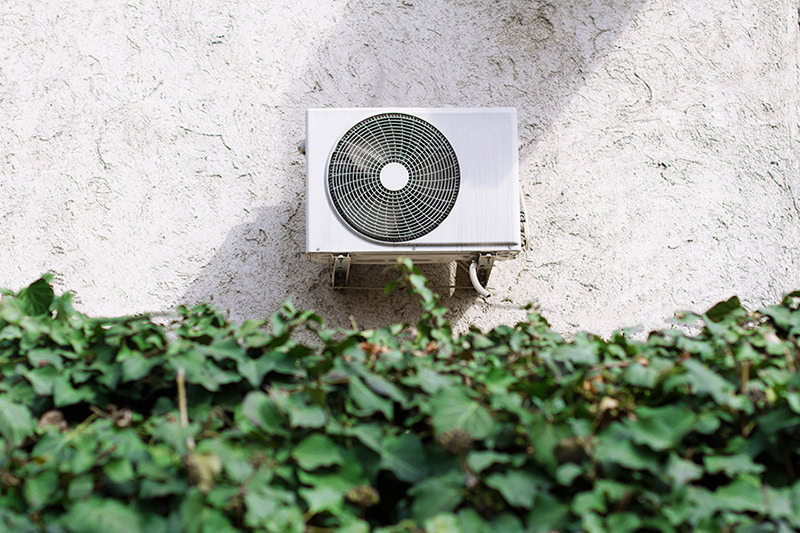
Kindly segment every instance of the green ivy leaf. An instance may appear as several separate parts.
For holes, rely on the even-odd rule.
[[[36,427],[36,422],[27,408],[11,401],[6,397],[0,395],[0,432],[6,440],[10,446],[15,447],[21,445],[25,438],[33,434]]]
[[[646,445],[655,450],[660,451],[675,448],[681,440],[695,426],[696,418],[692,412],[683,407],[675,406],[668,406],[655,408],[642,406],[636,410],[637,420],[633,422],[629,421],[625,422],[630,432],[632,438],[636,443]]]
[[[50,365],[49,365],[29,370],[22,375],[30,382],[37,395],[46,396],[52,395],[53,391],[54,383],[59,374],[58,368]]]
[[[724,471],[726,475],[732,478],[740,474],[761,474],[765,469],[764,465],[760,464],[754,463],[750,456],[741,453],[730,456],[708,456],[704,457],[704,464],[707,471],[712,474]]]
[[[780,431],[800,425],[800,416],[797,416],[787,405],[782,405],[775,408],[769,412],[760,416],[757,422],[760,429],[768,435],[773,435]],[[796,375],[800,376],[800,372]]]
[[[307,488],[303,487],[298,490],[299,495],[308,503],[310,513],[319,513],[324,511],[328,511],[334,514],[338,514],[341,510],[343,503],[343,496],[340,492],[326,488]]]
[[[13,324],[9,324],[4,327],[0,328],[0,342],[5,341],[20,339],[22,336],[22,330],[18,326]]]
[[[353,401],[359,410],[356,414],[359,416],[370,416],[376,411],[383,413],[387,420],[392,420],[393,416],[393,405],[391,400],[379,396],[367,387],[359,377],[355,375],[351,375],[348,386],[350,396]]]
[[[659,371],[649,366],[646,367],[636,362],[628,367],[623,374],[623,378],[628,384],[640,387],[651,388],[655,387],[659,375]]]
[[[213,361],[206,359],[205,354],[196,349],[191,349],[185,353],[168,358],[169,363],[176,371],[180,368],[184,368],[187,383],[199,384],[207,390],[213,392],[218,391],[221,385],[238,382],[243,378],[237,373],[221,369]]]
[[[507,463],[511,461],[511,455],[504,453],[499,453],[492,450],[488,450],[486,451],[471,451],[467,456],[467,463],[471,471],[475,473],[479,473],[494,464],[503,463]]]
[[[738,297],[734,296],[729,299],[716,304],[705,313],[705,316],[714,322],[720,322],[732,313],[742,308],[741,303]]]
[[[268,478],[259,474],[248,485],[244,498],[246,509],[244,520],[246,525],[255,528],[263,528],[271,532],[302,533],[304,529],[304,522],[300,510],[297,506],[294,493],[269,485]]]
[[[86,401],[93,401],[96,396],[97,390],[88,385],[75,388],[70,381],[70,374],[65,372],[60,374],[53,379],[53,389],[54,405],[57,407],[67,406]]]
[[[125,458],[117,458],[110,461],[104,466],[103,470],[110,480],[116,483],[122,483],[133,480],[136,477],[130,461]]]
[[[343,463],[340,468],[324,469],[318,469],[312,472],[297,470],[298,479],[304,484],[312,486],[319,489],[326,489],[337,492],[343,495],[353,488],[358,486],[369,485],[370,481],[363,470],[368,466],[363,467],[359,461],[361,457],[351,450],[343,454]]]
[[[229,337],[216,340],[211,344],[207,346],[198,346],[196,349],[218,361],[226,359],[231,359],[238,361],[245,358],[245,353],[244,349],[240,347],[237,341],[234,337]]]
[[[533,456],[538,463],[546,468],[549,472],[553,473],[557,465],[557,459],[555,453],[559,440],[555,425],[548,420],[542,415],[536,415],[530,421],[527,430],[530,441],[535,443]]]
[[[495,473],[486,478],[486,485],[497,490],[510,505],[531,510],[541,482],[538,478],[524,471],[513,470],[505,473]]]
[[[800,313],[794,312],[787,307],[777,305],[764,308],[758,311],[765,316],[769,316],[777,327],[785,331],[789,331],[792,327],[796,327],[800,326]]]
[[[424,521],[424,528],[427,533],[461,533],[461,529],[459,524],[458,519],[455,515],[448,513],[444,513],[431,517]]]
[[[341,465],[343,461],[343,456],[338,446],[329,438],[319,433],[315,433],[307,437],[298,444],[293,450],[291,455],[304,470],[313,470],[322,466]]]
[[[797,414],[800,414],[800,392],[792,391],[794,392],[786,392],[786,398],[787,402],[792,411]]]
[[[117,533],[140,533],[146,530],[146,517],[140,511],[117,500],[96,498],[91,498],[76,503],[70,507],[62,522],[71,533],[106,533],[110,531]]]
[[[260,387],[265,375],[276,367],[276,363],[274,357],[270,354],[265,354],[258,358],[254,359],[243,357],[237,361],[237,368],[239,373],[254,387]]]
[[[260,391],[252,391],[245,397],[241,408],[242,414],[258,427],[267,432],[272,434],[288,436],[289,434],[285,426],[286,420],[274,404],[268,395]]]
[[[392,436],[384,438],[384,444],[381,454],[380,467],[394,473],[398,479],[409,482],[416,482],[424,478],[427,473],[427,466],[425,462],[425,454],[419,438],[413,434],[404,434],[399,436]]]
[[[39,279],[35,281],[28,286],[19,291],[16,297],[16,301],[20,304],[23,311],[28,314],[33,316],[47,313],[54,298],[54,293],[50,284],[52,280],[52,274],[45,274]]]
[[[563,360],[569,361],[577,365],[584,366],[590,366],[598,364],[597,346],[593,344],[575,345],[577,344],[566,344],[558,347],[553,354],[556,361]]]
[[[363,380],[366,385],[373,391],[381,396],[389,398],[403,405],[408,401],[406,395],[395,385],[389,381],[379,376],[369,372],[357,365],[350,365]]]
[[[190,423],[187,427],[183,427],[174,421],[164,418],[155,422],[150,431],[154,438],[162,441],[170,446],[179,453],[183,454],[187,451],[186,444],[188,438],[193,437],[199,432],[200,428],[199,424],[195,423]]]
[[[715,372],[708,368],[698,361],[689,359],[683,362],[683,366],[687,369],[686,381],[692,386],[695,393],[699,395],[710,395],[717,403],[731,407],[735,409],[740,409],[744,407],[745,401],[744,397],[738,397],[734,396],[735,390],[735,386],[721,377]]]
[[[458,520],[458,529],[453,530],[462,533],[488,533],[491,531],[489,523],[484,520],[477,512],[476,510],[470,507],[468,507],[460,510],[457,516]]]
[[[766,495],[767,513],[775,517],[787,519],[796,529],[800,523],[800,516],[795,510],[796,506],[793,501],[792,488],[789,487],[781,489],[776,489],[771,487],[765,486]]]
[[[58,488],[58,471],[48,469],[41,472],[25,481],[23,491],[25,499],[32,512],[41,509],[51,500]]]
[[[225,472],[232,482],[243,483],[253,474],[254,469],[249,460],[252,454],[251,451],[223,438],[206,438],[197,445],[196,451],[203,454],[210,456],[218,457],[221,462]]]
[[[67,491],[67,495],[70,500],[75,501],[83,499],[89,496],[94,489],[94,480],[92,476],[88,475],[84,475],[72,479],[69,483]]]
[[[122,362],[122,377],[121,381],[124,382],[139,380],[148,375],[153,368],[157,366],[162,362],[162,358],[158,357],[154,357],[146,358],[141,352],[133,351]]]
[[[197,488],[193,488],[184,498],[180,505],[178,523],[174,529],[188,533],[199,533],[202,531],[203,519],[205,513],[204,496],[202,492]]]
[[[597,511],[603,514],[606,510],[606,505],[605,500],[600,492],[592,491],[578,493],[572,500],[572,509],[576,515],[584,515],[588,514],[592,511]]]
[[[163,481],[159,481],[145,478],[141,482],[139,489],[139,497],[143,499],[160,498],[171,495],[182,495],[187,491],[188,487],[187,481],[183,479],[169,478]],[[234,489],[234,496],[236,491]]]
[[[30,349],[27,354],[28,361],[33,368],[38,368],[43,367],[46,365],[51,365],[58,370],[62,370],[64,368],[62,356],[50,349]]]
[[[289,416],[291,427],[320,428],[324,426],[327,420],[327,416],[325,412],[321,407],[314,405],[306,405],[299,401],[292,401],[289,406]]]
[[[630,432],[616,421],[598,436],[595,456],[598,461],[614,463],[635,470],[648,470],[655,473],[659,471],[659,465],[657,455],[648,449],[633,444]]]
[[[571,485],[575,478],[582,474],[582,468],[574,463],[566,463],[566,464],[559,466],[556,471],[556,479],[559,484],[567,486]]]
[[[496,424],[491,414],[475,400],[471,399],[461,387],[447,387],[439,390],[430,402],[433,426],[437,435],[453,429],[461,429],[466,431],[475,439],[484,439],[492,435],[496,429]]]
[[[508,513],[503,513],[493,519],[490,525],[489,531],[495,532],[514,533],[526,533],[526,532],[519,518],[512,514]]]
[[[352,518],[345,518],[340,526],[336,529],[336,533],[370,533],[370,527],[369,523],[363,520]]]
[[[739,512],[746,511],[763,512],[765,507],[765,503],[760,480],[756,477],[751,475],[742,475],[728,485],[719,488],[714,492],[714,497],[719,503],[719,507]]]
[[[542,491],[537,494],[535,499],[535,503],[528,516],[527,520],[529,533],[549,533],[552,531],[566,530],[565,525],[570,512],[568,505],[561,501],[548,492]]]
[[[675,452],[671,453],[667,463],[665,472],[675,486],[680,487],[686,485],[687,483],[701,478],[703,474],[702,468],[692,462],[681,458]]]
[[[74,451],[69,459],[65,462],[67,470],[77,475],[82,474],[89,471],[96,461],[97,457],[93,448],[98,444],[94,439],[84,438],[77,438]]]
[[[409,495],[413,496],[412,515],[416,521],[420,522],[443,513],[448,513],[456,509],[463,499],[465,490],[463,474],[456,469],[439,476],[429,477],[414,485],[409,491]]]
[[[609,531],[624,533],[631,533],[638,530],[642,523],[640,518],[636,514],[628,512],[622,513],[612,513],[606,520],[606,526]]]
[[[383,432],[381,426],[377,424],[360,424],[348,430],[347,434],[357,437],[361,443],[372,450],[377,453],[381,453],[382,448]]]
[[[449,376],[440,374],[435,371],[428,368],[423,367],[419,369],[416,377],[421,388],[425,393],[433,395],[440,389],[452,385],[454,380]]]
[[[203,513],[203,533],[240,533],[241,530],[233,525],[229,519],[222,511],[215,509],[205,509]]]
[[[693,430],[707,435],[712,434],[717,431],[721,424],[720,418],[714,412],[707,412],[698,414]]]

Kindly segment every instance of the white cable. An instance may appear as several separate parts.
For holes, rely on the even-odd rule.
[[[474,259],[470,265],[469,270],[469,274],[470,280],[474,288],[478,293],[482,297],[486,298],[490,296],[490,294],[480,283],[477,276],[477,263]]]

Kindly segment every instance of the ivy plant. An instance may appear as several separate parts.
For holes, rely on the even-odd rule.
[[[789,532],[800,528],[800,292],[789,293],[779,304],[750,313],[735,297],[701,313],[678,313],[677,320],[697,327],[656,331],[639,341],[619,332],[606,339],[585,332],[565,340],[532,306],[525,322],[455,335],[439,299],[413,264],[401,259],[399,279],[386,290],[408,289],[421,301],[420,321],[363,331],[329,328],[314,311],[296,310],[289,301],[268,319],[234,324],[210,304],[181,307],[175,320],[163,326],[148,316],[94,318],[74,310],[70,293],[56,296],[46,275],[18,292],[3,290],[0,310],[0,531],[66,533],[157,532],[384,533],[527,533],[556,531]]]

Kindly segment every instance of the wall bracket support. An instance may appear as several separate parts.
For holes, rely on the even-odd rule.
[[[477,267],[477,276],[480,283],[483,287],[487,287],[489,278],[495,261],[494,255],[481,253],[478,258]]]
[[[342,288],[348,285],[349,279],[350,262],[351,262],[349,254],[333,256],[332,276],[331,280],[333,288]]]

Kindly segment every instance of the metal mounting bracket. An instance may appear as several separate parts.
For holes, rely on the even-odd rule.
[[[342,288],[346,286],[349,280],[350,258],[349,254],[332,256],[333,260],[332,273],[332,286],[335,288]]]
[[[527,219],[527,215],[525,211],[521,209],[520,214],[520,226],[521,242],[521,246],[522,250],[528,250],[529,248],[528,223]]]
[[[480,283],[483,287],[488,287],[488,280],[494,264],[495,259],[494,255],[481,253],[478,258],[477,265],[477,276]]]

